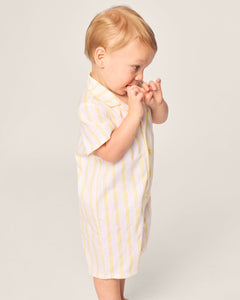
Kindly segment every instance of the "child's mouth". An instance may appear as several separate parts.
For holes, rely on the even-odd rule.
[[[143,81],[138,81],[134,84],[132,84],[126,85],[126,88],[130,87],[136,85],[134,86],[142,87]]]

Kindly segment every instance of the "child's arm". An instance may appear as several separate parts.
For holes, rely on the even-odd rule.
[[[143,83],[142,87],[145,91],[145,103],[151,108],[152,114],[152,122],[155,123],[159,124],[163,123],[167,120],[168,114],[168,106],[166,102],[164,100],[162,95],[161,86],[161,80],[157,78],[156,82],[150,81],[148,86],[146,83]]]
[[[95,149],[94,154],[109,162],[116,162],[122,158],[125,153],[131,145],[134,139],[144,113],[144,95],[140,88],[136,86],[128,87],[128,103],[129,109],[128,113],[126,117],[118,128],[113,131],[111,136],[109,140],[104,144],[96,150]]]
[[[163,99],[161,103],[157,105],[153,108],[151,108],[152,114],[152,122],[158,124],[164,123],[167,120],[168,116],[168,107],[167,103]]]

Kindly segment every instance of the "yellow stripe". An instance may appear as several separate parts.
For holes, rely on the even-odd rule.
[[[106,103],[110,102],[116,99],[118,97],[114,96],[110,98],[109,99],[104,101]]]
[[[82,217],[80,212],[80,220],[81,224],[82,238],[84,246],[84,253],[87,260],[87,256],[86,243],[85,239],[86,239],[84,235],[84,233],[83,222]]]
[[[103,179],[104,198],[105,213],[106,219],[107,230],[108,242],[109,249],[110,261],[110,275],[112,279],[114,277],[113,260],[112,244],[111,237],[110,222],[109,218],[109,214],[107,198],[107,191],[106,178],[108,171],[108,163],[107,166]]]
[[[145,133],[147,146],[150,146],[150,144],[147,132],[147,127],[150,127],[146,125],[148,125],[148,119],[146,115],[146,123],[145,121],[146,124],[145,129]],[[149,115],[149,111],[147,111],[148,116]],[[149,150],[149,147],[148,148]]]
[[[100,124],[92,121],[92,118],[87,105],[87,100],[85,101],[84,99],[84,104],[88,120],[88,121],[93,123],[101,132],[103,134],[104,138],[108,139],[109,137],[109,135],[107,133]],[[101,142],[96,134],[91,130],[89,126],[87,126],[89,131],[94,137],[97,141],[100,146],[101,144]],[[102,118],[98,109],[97,113],[99,118],[100,115],[100,120],[101,122]],[[93,146],[91,146],[91,151],[94,151]],[[91,141],[90,144],[92,145]],[[89,138],[88,140],[90,141]],[[85,125],[86,127],[86,124]],[[112,131],[112,128],[111,129]],[[87,138],[87,135],[86,136]]]
[[[92,91],[100,85],[98,82],[90,89],[89,88],[89,86],[91,79],[90,77],[89,81],[89,85],[88,83],[87,90],[88,88],[90,92],[91,91]]]
[[[86,171],[86,175],[85,177],[83,186],[81,192],[81,202],[84,209],[84,212],[88,222],[89,226],[92,227],[88,214],[86,208],[84,200],[84,193],[86,188],[86,184],[88,176],[87,173],[88,175],[89,164],[90,160],[88,157]]]
[[[100,112],[99,107],[95,101],[94,104],[98,117],[98,118],[101,123],[103,123],[103,120]]]
[[[95,95],[98,99],[99,98],[108,92],[108,91],[109,90],[105,89],[103,90],[99,93]]]
[[[103,251],[100,237],[99,236],[99,241],[100,249],[102,264],[103,268],[104,278],[106,277],[105,270],[105,265]],[[96,204],[97,214],[98,226],[100,233],[101,231],[100,220],[99,216],[98,203],[98,196],[96,192]],[[97,176],[97,182],[99,182],[99,176],[101,168],[102,163],[99,159],[99,170]]]
[[[149,203],[148,201],[146,207],[149,217],[150,219],[150,212]],[[148,234],[147,236],[147,241],[148,239]]]
[[[111,115],[112,116],[109,116],[113,121],[116,126],[117,126],[116,118],[112,112]]]
[[[78,174],[78,180],[79,180],[82,170],[81,157],[77,156],[78,166],[79,167]]]
[[[88,120],[90,123],[92,120],[91,115],[90,115],[87,104],[88,100],[87,99],[87,94],[85,91],[84,100],[84,105]]]
[[[107,140],[109,137],[109,136],[106,132],[100,125],[99,123],[97,127],[98,127],[98,128],[104,136]],[[111,131],[113,128],[110,128]]]
[[[92,118],[87,105],[87,92],[85,92],[84,97],[84,106],[86,111],[87,117],[89,122],[92,122]],[[97,127],[101,132],[106,139],[110,138],[109,137],[109,136],[102,126],[98,123],[96,123],[94,124],[98,126]],[[96,103],[94,103],[95,107],[99,120],[100,124],[101,122],[102,124],[103,120],[98,107]],[[92,134],[99,144],[101,144],[101,143],[97,135],[88,127],[89,130],[91,134]],[[114,126],[110,126],[110,127],[111,132],[114,128]],[[92,146],[91,148],[92,152],[94,150]],[[107,91],[108,90],[102,92],[102,93]],[[115,98],[117,97],[115,96],[114,96]]]
[[[143,187],[144,187],[145,177],[144,166],[143,162],[143,158],[141,154],[141,147],[138,135],[136,137],[136,141],[138,148],[139,153],[141,158],[140,161],[141,176],[142,180]],[[140,126],[141,128],[141,123]],[[143,209],[142,212],[143,214]]]
[[[87,115],[89,121],[91,121],[91,117],[87,107],[88,98],[87,95],[88,93],[88,89],[86,89],[84,95],[84,105]],[[80,112],[80,110],[79,108],[79,114],[81,120]]]
[[[112,101],[118,98],[115,96],[113,96],[108,99],[104,99],[101,97],[109,92],[106,88],[105,90],[102,91],[98,94],[94,94],[95,98],[98,98],[96,99],[107,104]],[[118,103],[117,103],[116,106],[120,104]]]
[[[143,140],[146,152],[147,164],[147,174],[149,174],[149,159],[148,152],[147,137],[146,129],[147,123],[147,116],[145,116],[144,124],[144,128],[140,127],[140,130],[142,134],[143,138]],[[148,180],[148,175],[147,178]]]
[[[92,190],[93,182],[96,170],[96,158],[94,159],[94,163],[90,185],[89,198],[90,206],[92,214],[92,218],[94,222],[96,230],[97,230],[98,236],[98,240],[100,239],[99,236],[99,229],[96,220],[94,216],[94,213],[92,200]],[[94,247],[96,259],[97,265],[97,276],[98,278],[99,270],[99,266],[97,253],[96,248],[94,242],[94,232],[92,229],[92,242]]]
[[[92,120],[91,116],[88,109],[87,102],[88,104],[88,99],[87,94],[89,90],[88,91],[88,87],[90,83],[89,81],[89,83],[86,90],[84,94],[84,105],[87,115],[88,121],[91,122]]]
[[[99,277],[99,266],[97,252],[96,247],[94,241],[94,232],[92,228],[92,242],[95,254],[97,266],[96,277]]]
[[[126,215],[127,229],[127,233],[129,249],[130,268],[129,273],[130,271],[130,276],[132,276],[133,258],[132,255],[131,235],[130,228],[130,222],[128,204],[127,191],[125,175],[125,165],[124,156],[121,160],[122,164],[122,176],[123,190],[125,209]]]
[[[101,143],[98,137],[90,128],[91,127],[88,127],[88,131],[93,135],[96,140],[97,140],[98,144],[102,144]],[[92,146],[91,150],[93,150],[94,147]],[[109,137],[107,135],[104,137]],[[105,131],[104,133],[106,134]],[[90,143],[92,144],[91,141]]]
[[[96,192],[96,203],[97,211],[97,215],[99,230],[101,232],[100,220],[99,216],[98,203],[98,192]],[[99,168],[97,176],[97,183],[99,182],[100,172],[102,164],[101,160],[98,160],[99,166]],[[98,186],[96,186],[96,189],[98,189]]]
[[[144,169],[143,158],[141,155],[140,163],[141,175],[143,187],[144,187],[145,183],[145,174]],[[136,139],[136,140],[138,148],[139,154],[141,153],[141,149],[140,142],[137,134]],[[144,212],[144,208],[142,205],[142,215],[144,222],[145,225],[146,221]],[[140,130],[142,133],[141,129],[142,123],[140,123]],[[144,188],[143,194],[144,196],[145,190]],[[143,138],[143,136],[142,138],[140,134],[140,138],[144,139]],[[146,235],[146,230],[145,233]]]
[[[110,111],[111,110],[107,110],[107,119],[110,121],[108,121],[108,125],[110,129],[110,131],[114,130],[115,128],[114,123],[113,125],[111,121],[110,123],[111,118]],[[100,123],[103,123],[103,117],[101,115],[98,105],[95,103],[94,103],[96,111],[97,111],[98,118]],[[102,133],[104,136],[104,137],[108,139],[109,138],[109,134],[106,133],[105,129],[103,129],[103,127],[99,124],[98,123],[98,128]],[[105,118],[106,120],[106,117]]]
[[[149,157],[148,146],[147,129],[147,115],[145,116],[144,129],[144,138],[145,136],[144,142],[146,150],[147,164],[147,172],[148,176],[147,177],[146,192],[148,192],[149,188],[149,182],[150,170]],[[146,241],[148,240],[148,234],[149,234],[147,225],[147,223],[145,227]],[[146,207],[148,214],[149,212],[149,208],[147,204]],[[146,200],[149,201],[149,198]],[[146,108],[147,110],[147,107]]]
[[[81,121],[82,117],[81,119],[81,113],[80,106],[79,104],[78,111],[79,118]],[[84,94],[84,100],[86,96],[86,90]]]
[[[117,111],[118,109],[119,114],[122,119],[124,118],[124,115],[120,106],[116,107]]]
[[[141,250],[141,241],[139,227],[139,207],[137,191],[136,183],[135,179],[134,170],[134,161],[133,150],[131,146],[130,150],[131,154],[131,168],[132,184],[134,193],[135,203],[136,222],[136,224],[137,239],[138,245],[138,251],[140,254]]]
[[[87,224],[85,219],[82,213],[83,212],[80,212],[80,218],[81,224],[82,234],[84,245],[84,251],[86,259],[88,260],[87,252],[86,247],[87,249],[86,242],[88,246],[88,251],[90,255],[91,261],[91,265],[90,270],[91,268],[91,273],[93,273],[93,259],[91,249],[89,243],[89,238],[87,230]],[[85,228],[84,230],[83,222],[83,220],[85,224]],[[86,233],[86,237],[85,238],[84,232]],[[80,210],[81,211],[81,208]],[[85,241],[86,240],[88,241]]]
[[[86,176],[84,178],[84,183],[82,187],[81,194],[81,200],[84,210],[84,211],[89,223],[90,224],[87,212],[84,201],[84,192],[86,187],[87,179],[88,176],[87,175],[88,174],[89,162],[90,161],[88,158],[86,170]]]
[[[149,132],[150,132],[152,141],[153,141],[153,133],[150,127],[150,125],[148,121],[146,128],[146,136],[147,140],[148,148],[149,151],[149,147],[152,147],[152,145],[150,145],[149,138],[148,139],[147,128]],[[150,186],[152,181],[152,171],[149,165],[149,172],[148,189],[148,194],[150,190]],[[146,207],[149,218],[150,218],[150,210],[149,203],[148,201]],[[151,122],[152,122],[152,118],[150,109],[148,109],[148,115]],[[152,151],[155,149],[150,149]],[[151,155],[153,155],[152,153],[151,151]],[[147,238],[148,240],[148,236],[147,234]],[[149,230],[148,233],[149,235]]]
[[[87,242],[90,255],[91,259],[91,275],[93,272],[93,257],[89,242],[89,238],[88,233],[86,228],[87,240]],[[86,221],[85,222],[86,224]],[[87,229],[87,226],[86,227]]]
[[[88,134],[87,135],[84,128],[81,124],[80,122],[80,125],[81,129],[84,133],[85,131],[85,136],[89,143],[91,147],[91,152],[94,148],[94,146],[91,140],[89,139]],[[90,128],[87,129],[92,133]]]
[[[99,101],[107,104],[116,99],[118,98],[114,95],[108,99],[103,99],[102,96],[103,96],[109,92],[109,90],[105,89],[101,91],[101,92],[97,94],[92,91],[96,88],[93,88],[91,89],[87,88],[87,91],[91,93],[95,98],[96,99]],[[114,105],[117,106],[121,104],[118,102]]]
[[[76,151],[76,155],[78,155],[78,153],[80,150],[80,149],[83,145],[83,141],[81,141],[78,146],[78,147]]]
[[[122,246],[121,233],[120,229],[121,227],[119,215],[118,203],[116,187],[116,179],[115,166],[113,163],[112,168],[113,186],[114,197],[115,207],[115,211],[117,227],[118,244],[119,248],[119,254],[120,270],[121,278],[124,278],[123,267],[123,255]]]
[[[81,219],[82,234],[83,238],[84,246],[85,257],[87,258],[86,243],[85,239],[87,239],[88,249],[90,254],[91,262],[91,274],[93,271],[93,259],[92,254],[89,243],[89,237],[87,231],[86,221],[81,213],[80,221]],[[86,180],[87,176],[86,175],[85,180],[81,193],[81,201],[83,205],[85,212],[87,219],[88,217],[83,199],[84,189],[85,191]],[[84,219],[85,224],[85,228],[86,238],[84,235],[83,221]],[[82,160],[78,159],[78,163],[81,171],[81,161]],[[79,108],[78,111],[80,119],[81,119],[81,113]],[[79,171],[78,178],[79,180],[80,173]],[[87,165],[87,169],[86,174],[88,170],[88,163]],[[89,163],[89,161],[87,162]],[[82,219],[83,217],[83,220]]]
[[[97,94],[95,93],[94,92],[94,96],[100,99],[97,100],[103,101],[101,98],[104,94],[108,93],[109,91],[108,89],[103,87],[102,85],[101,88],[104,88],[101,92]],[[93,92],[96,88],[100,86],[100,83],[96,82],[95,85],[91,88],[89,88],[90,82],[92,81],[90,77],[89,80],[89,81],[87,85],[87,90],[91,92],[92,94]],[[104,100],[104,102],[111,102],[111,101],[116,99],[117,98],[114,94],[110,99],[106,100]]]

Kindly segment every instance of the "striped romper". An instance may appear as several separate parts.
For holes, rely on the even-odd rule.
[[[145,104],[145,112],[134,140],[131,146],[120,160],[115,163],[107,162],[92,153],[109,139],[113,130],[119,127],[128,112],[128,105],[121,100],[89,75],[87,86],[79,104],[80,134],[76,155],[78,178],[78,189],[80,217],[81,236],[89,274],[95,277],[106,279],[115,278],[126,278],[132,276],[138,272],[141,254],[147,246],[151,221],[151,200],[150,191],[152,179],[153,163],[153,136],[151,110]]]

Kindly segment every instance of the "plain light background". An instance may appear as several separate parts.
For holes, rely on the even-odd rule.
[[[102,10],[118,4],[127,4],[141,14],[155,32],[159,49],[150,67],[146,70],[145,80],[161,78],[164,97],[169,106],[169,117],[166,123],[154,126],[155,140],[155,154],[154,177],[152,189],[152,224],[148,248],[142,257],[139,273],[126,281],[126,296],[131,300],[161,299],[166,300],[240,300],[240,271],[239,170],[240,136],[239,113],[240,109],[239,74],[240,33],[239,2],[233,0],[223,1],[219,0],[119,1],[104,0],[100,1],[61,0],[21,1],[0,1],[0,72],[1,76],[0,103],[0,235],[0,298],[6,300],[53,300],[97,299],[91,278],[88,274],[80,237],[80,223],[78,210],[76,165],[74,156],[79,132],[77,108],[91,66],[83,53],[85,31],[92,18]]]

